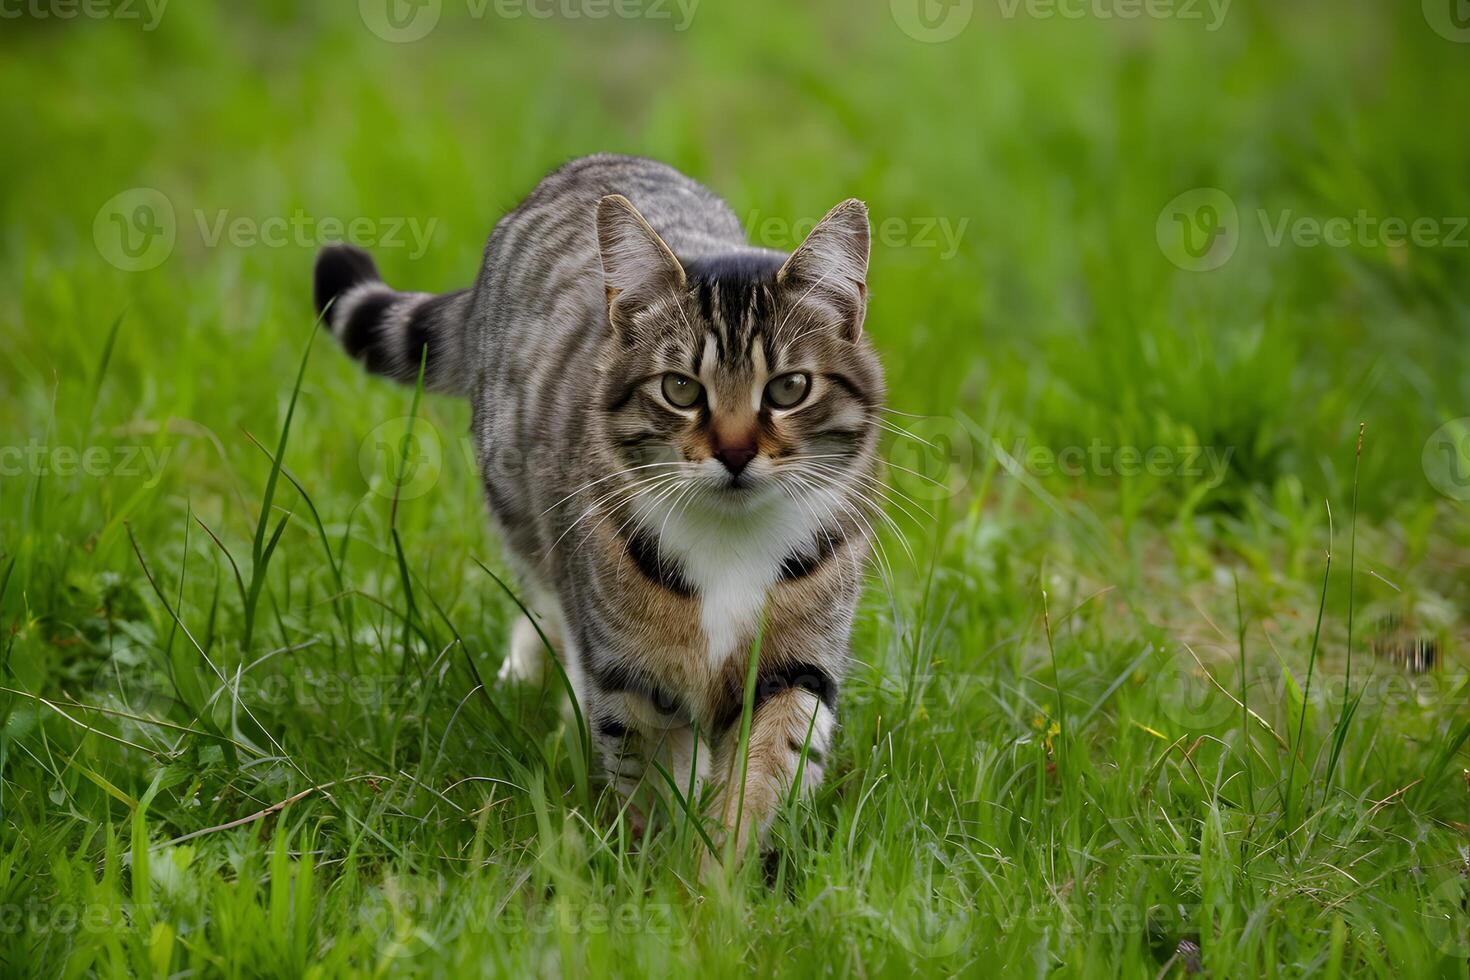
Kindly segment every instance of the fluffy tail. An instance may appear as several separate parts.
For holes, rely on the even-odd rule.
[[[349,244],[324,247],[316,260],[314,280],[315,303],[318,314],[326,310],[325,322],[350,355],[362,361],[368,370],[408,384],[416,384],[425,347],[428,353],[424,373],[426,389],[447,393],[467,394],[469,378],[462,345],[471,299],[470,289],[443,294],[400,292],[383,283],[371,255]]]

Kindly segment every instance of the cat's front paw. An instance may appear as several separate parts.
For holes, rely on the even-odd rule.
[[[545,676],[547,652],[542,639],[529,619],[522,615],[516,622],[511,632],[510,649],[497,674],[497,685],[504,686],[512,684],[538,686],[543,683]]]

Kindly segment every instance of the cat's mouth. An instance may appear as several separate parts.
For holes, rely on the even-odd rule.
[[[777,486],[769,477],[746,471],[737,475],[725,475],[717,481],[711,481],[706,497],[717,509],[733,514],[751,512],[770,499]]]

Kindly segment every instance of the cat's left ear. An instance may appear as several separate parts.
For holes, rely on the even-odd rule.
[[[800,301],[814,301],[827,305],[838,320],[839,332],[849,340],[855,340],[862,330],[868,296],[867,277],[870,254],[870,230],[868,210],[862,200],[850,199],[837,206],[820,222],[806,240],[789,259],[778,274],[778,284],[796,291]]]
[[[620,320],[619,311],[629,311],[671,290],[683,290],[686,285],[685,270],[668,246],[628,199],[620,194],[601,198],[597,211],[597,235],[610,314],[615,327]]]

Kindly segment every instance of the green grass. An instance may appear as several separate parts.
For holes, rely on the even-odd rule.
[[[926,45],[899,30],[886,2],[703,2],[687,32],[658,21],[474,20],[454,1],[426,40],[389,45],[364,28],[355,4],[176,3],[158,24],[27,17],[0,23],[0,117],[9,147],[0,162],[0,869],[0,971],[7,975],[564,974],[1182,976],[1192,941],[1209,975],[1466,976],[1466,937],[1468,509],[1432,486],[1422,459],[1431,432],[1470,411],[1470,248],[1353,237],[1343,248],[1269,241],[1281,217],[1453,218],[1470,214],[1470,131],[1463,125],[1470,50],[1430,29],[1418,3],[1236,1],[1218,32],[1192,21],[1036,18],[984,2],[955,41]],[[375,251],[390,282],[424,290],[467,285],[493,221],[554,164],[599,149],[664,157],[723,192],[766,244],[791,247],[797,227],[855,193],[891,228],[874,250],[870,323],[907,436],[890,439],[891,481],[919,504],[884,541],[892,579],[877,575],[861,610],[833,768],[819,795],[781,814],[770,863],[750,862],[724,887],[699,885],[699,829],[677,814],[637,847],[586,767],[586,747],[548,693],[493,688],[515,607],[473,472],[465,405],[368,379],[312,327],[308,269],[322,229],[291,230],[293,215],[405,226]],[[1240,213],[1238,251],[1213,272],[1178,268],[1155,238],[1166,203],[1206,186],[1225,190]],[[160,191],[174,211],[175,247],[155,269],[124,271],[106,201],[135,187]],[[1435,640],[1442,667],[1419,676],[1376,652],[1386,634]],[[1123,448],[1169,450],[1148,473]],[[1183,465],[1208,449],[1222,467]]]

